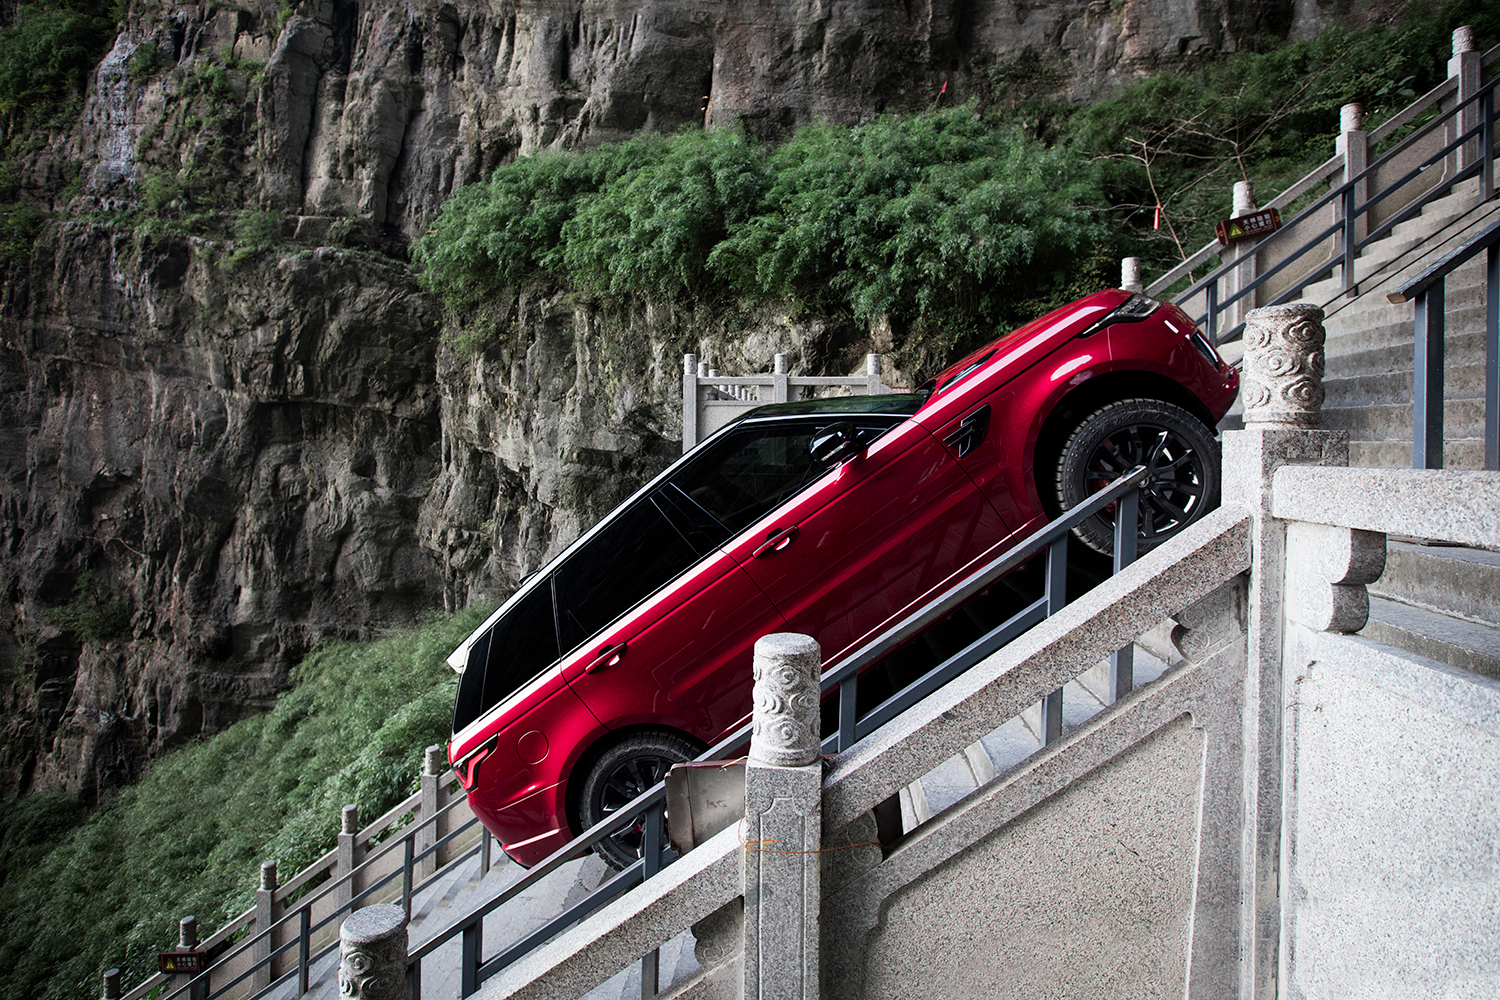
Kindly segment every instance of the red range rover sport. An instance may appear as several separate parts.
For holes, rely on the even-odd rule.
[[[657,782],[670,764],[691,758],[749,719],[752,644],[767,632],[793,631],[815,636],[830,670],[875,632],[1139,463],[1153,470],[1139,509],[1142,551],[1174,533],[1218,503],[1219,463],[1214,427],[1235,398],[1239,378],[1179,308],[1124,291],[1106,289],[1007,333],[951,367],[917,393],[824,399],[762,406],[704,440],[527,580],[448,660],[461,674],[449,753],[475,812],[515,861],[532,865]],[[601,844],[601,853],[618,868],[638,855],[639,832],[628,829]],[[1082,541],[1104,552],[1113,538],[1108,511],[1078,529]]]

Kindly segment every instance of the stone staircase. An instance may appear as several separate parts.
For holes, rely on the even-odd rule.
[[[1351,467],[1412,468],[1414,304],[1389,302],[1387,296],[1500,217],[1500,199],[1480,203],[1476,182],[1430,204],[1419,217],[1395,226],[1391,234],[1371,245],[1356,261],[1357,296],[1345,296],[1341,274],[1304,287],[1300,298],[1324,307],[1327,334],[1324,427],[1349,431]],[[1384,575],[1371,587],[1371,621],[1362,634],[1421,656],[1500,680],[1500,553],[1392,538]],[[1481,255],[1450,274],[1445,285],[1444,465],[1453,470],[1483,469],[1485,312],[1484,259]],[[1243,425],[1239,403],[1220,427],[1233,430]],[[1237,361],[1243,344],[1225,344],[1225,355]]]

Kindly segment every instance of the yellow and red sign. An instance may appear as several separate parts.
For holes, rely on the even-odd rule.
[[[1281,227],[1279,212],[1273,207],[1242,216],[1218,222],[1215,228],[1217,238],[1222,247],[1241,240],[1261,237],[1274,232]]]

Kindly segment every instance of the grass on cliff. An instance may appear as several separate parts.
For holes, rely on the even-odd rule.
[[[37,795],[0,805],[0,996],[58,1000],[97,996],[101,972],[119,965],[133,984],[155,969],[155,954],[176,944],[178,918],[193,913],[203,937],[252,905],[260,862],[274,858],[285,879],[334,845],[341,806],[353,801],[367,821],[415,791],[423,747],[447,740],[455,679],[444,658],[483,617],[476,611],[438,619],[400,635],[368,643],[336,642],[318,646],[294,672],[294,685],[270,712],[238,723],[221,733],[164,756],[140,783],[117,794],[93,813],[60,795]]]

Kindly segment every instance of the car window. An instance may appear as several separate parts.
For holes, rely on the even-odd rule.
[[[572,650],[695,563],[701,555],[652,498],[643,498],[611,517],[581,548],[569,555],[556,572],[558,608],[563,647]]]
[[[749,423],[719,439],[673,477],[670,482],[715,519],[724,531],[714,542],[720,545],[820,478],[833,465],[814,462],[810,454],[810,441],[823,428],[837,419],[776,424]],[[903,418],[874,418],[863,416],[854,421],[862,443],[868,443]]]
[[[560,657],[553,612],[552,589],[548,581],[542,581],[496,622],[494,626],[470,647],[468,662],[461,678],[455,707],[454,732],[458,732],[510,695]]]

